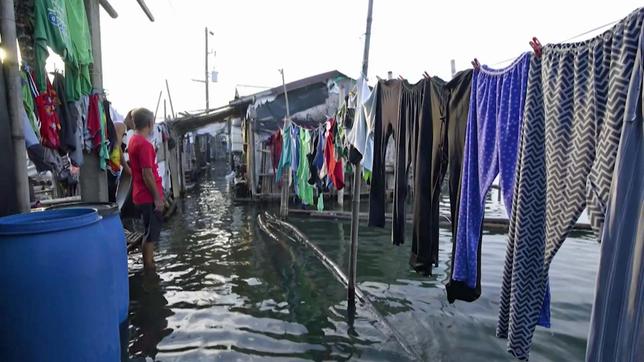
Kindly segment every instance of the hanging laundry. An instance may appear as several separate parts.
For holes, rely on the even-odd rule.
[[[624,123],[618,150],[601,240],[601,253],[597,275],[596,290],[590,323],[590,330],[586,352],[586,362],[614,361],[635,362],[644,360],[644,283],[644,177],[644,97],[643,89],[644,67],[644,27],[643,27],[626,100]]]
[[[367,144],[367,121],[365,120],[363,107],[365,102],[371,94],[371,90],[369,90],[369,85],[362,75],[356,82],[356,87],[357,91],[356,98],[356,110],[353,125],[350,132],[349,131],[348,139],[351,149],[349,152],[349,162],[356,164],[361,161]]]
[[[369,226],[384,227],[385,223],[385,198],[386,186],[385,159],[388,140],[393,135],[396,155],[394,166],[394,205],[393,216],[394,230],[400,230],[399,224],[405,222],[404,208],[403,207],[406,190],[403,186],[406,182],[407,176],[407,156],[406,152],[407,130],[400,115],[402,88],[402,80],[379,80],[378,95],[374,128],[374,150],[373,173],[370,192],[369,215]],[[393,232],[392,239],[394,244],[398,245],[403,242],[404,236]]]
[[[291,133],[291,127],[293,127],[289,124],[281,130],[282,134],[282,151],[275,176],[276,178],[276,182],[280,182],[283,173],[286,168],[286,172],[290,172],[290,166],[292,159]]]
[[[497,335],[508,340],[508,351],[518,358],[527,360],[536,323],[549,326],[549,305],[548,270],[554,256],[587,205],[592,227],[601,232],[626,106],[626,96],[633,71],[644,15],[644,9],[638,9],[602,35],[588,41],[572,44],[545,45],[540,58],[533,58],[530,68],[519,159],[503,281]]]
[[[84,131],[85,133],[83,118],[84,118],[81,111],[81,101],[75,101],[75,102],[68,104],[70,114],[72,119],[75,119],[76,124],[75,125],[76,129],[75,136],[75,145],[74,150],[69,153],[70,160],[73,166],[77,167],[81,167],[84,162],[83,150],[84,146]]]
[[[105,98],[102,103],[103,108],[104,112],[105,122],[105,129],[108,145],[108,149],[111,154],[114,147],[121,145],[117,145],[117,138],[116,131],[112,117],[111,107],[111,103]],[[168,139],[164,131],[162,137],[164,142]]]
[[[76,64],[75,52],[70,34],[66,3],[65,0],[34,0],[34,35],[35,65],[36,83],[39,91],[43,92],[47,90],[47,77],[45,69],[45,63],[49,54],[47,48],[49,47],[67,63]]]
[[[300,128],[295,125],[291,127],[291,155],[292,159],[291,166],[292,177],[291,180],[297,180],[297,171],[299,164],[299,162],[300,136],[299,138]],[[298,182],[293,182],[295,194],[298,194],[299,190],[298,186]]]
[[[37,114],[36,109],[34,102],[35,98],[38,94],[34,83],[30,73],[27,66],[23,66],[23,70],[20,72],[21,78],[21,90],[24,108],[30,122],[32,130],[35,134],[38,139],[40,139],[40,129],[41,125],[36,115]]]
[[[56,108],[58,116],[61,122],[60,137],[61,143],[60,147],[63,153],[73,152],[77,145],[76,139],[77,121],[78,114],[75,112],[75,108],[72,103],[68,103],[65,90],[65,78],[59,73],[55,73],[54,76],[53,87],[55,88],[57,97],[57,106]]]
[[[91,150],[98,150],[101,145],[102,141],[101,128],[102,130],[101,121],[101,116],[99,108],[99,94],[92,94],[89,98],[88,108],[87,113],[87,129],[89,133],[91,142]]]
[[[336,156],[334,140],[334,133],[337,126],[336,120],[333,118],[327,121],[326,146],[324,153],[325,162],[327,166],[329,179],[333,185],[337,190],[342,190],[344,187],[344,173],[342,159],[338,159]]]
[[[456,234],[452,262],[452,274],[446,289],[450,303],[457,299],[468,301],[476,300],[480,296],[481,241],[483,217],[485,210],[486,195],[496,177],[500,174],[500,184],[507,213],[511,212],[516,165],[527,83],[531,54],[526,52],[505,69],[495,70],[484,65],[473,73],[471,96],[464,153],[458,225]]]
[[[311,136],[309,131],[301,128],[300,133],[300,148],[299,163],[297,171],[297,180],[298,190],[297,194],[304,205],[313,205],[313,187],[308,182],[310,177],[309,164],[307,157],[310,151]]]
[[[98,149],[99,162],[99,166],[101,170],[106,170],[109,159],[109,154],[107,132],[107,122],[106,113],[103,106],[103,102],[99,99],[99,103],[98,105],[99,109],[100,123],[100,143]]]
[[[53,149],[58,149],[60,145],[59,131],[60,129],[60,121],[56,112],[56,94],[50,82],[47,79],[45,91],[39,94],[35,101],[37,110],[41,125],[40,133],[43,146]]]
[[[326,148],[326,125],[322,125],[318,130],[319,136],[318,151],[316,154],[315,162],[317,167],[319,171],[319,175],[321,182],[326,178],[328,172],[326,160],[325,156]]]
[[[311,138],[310,153],[306,156],[309,164],[310,176],[308,181],[309,185],[319,187],[320,182],[319,171],[318,167],[315,162],[316,159],[319,152],[320,138],[320,134],[318,130],[313,130]]]
[[[282,137],[281,130],[277,130],[276,132],[271,135],[268,141],[270,148],[272,160],[273,173],[274,171],[274,174],[279,164],[280,159],[282,151]]]
[[[365,140],[364,152],[362,152],[362,161],[361,161],[367,180],[371,179],[370,175],[371,175],[373,168],[374,137],[374,129],[377,100],[377,93],[378,83],[364,101],[362,109],[365,125],[367,129],[367,132]]]
[[[440,195],[445,175],[450,172],[449,185],[450,207],[453,234],[455,234],[455,226],[458,222],[458,206],[460,191],[460,177],[467,120],[471,94],[472,70],[466,70],[455,75],[451,81],[447,83],[438,77],[424,79],[412,86],[405,82],[403,92],[403,117],[410,130],[408,144],[414,178],[412,246],[410,264],[418,272],[431,275],[433,266],[438,264],[439,240]],[[404,235],[404,229],[398,229],[399,235]]]
[[[31,122],[24,107],[21,110],[22,128],[24,136],[26,148],[30,147],[37,144],[40,144],[39,140],[32,127]]]
[[[73,51],[76,62],[66,62],[65,67],[65,81],[66,97],[68,101],[76,101],[83,95],[89,95],[92,90],[92,85],[90,76],[89,67],[93,62],[92,50],[89,27],[83,0],[65,0],[68,23],[68,27]]]

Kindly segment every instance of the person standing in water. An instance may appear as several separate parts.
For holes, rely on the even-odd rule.
[[[158,166],[156,160],[156,153],[152,144],[148,139],[152,132],[154,124],[154,114],[146,108],[139,108],[131,112],[131,117],[135,130],[134,134],[130,139],[128,145],[128,151],[132,180],[132,197],[134,205],[140,210],[145,228],[145,233],[142,244],[144,268],[147,272],[155,272],[154,251],[155,243],[159,241],[161,227],[163,220],[162,214],[164,207],[162,181],[158,173]]]

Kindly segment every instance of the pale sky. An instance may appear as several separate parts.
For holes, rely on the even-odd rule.
[[[101,9],[101,20],[104,86],[109,98],[121,114],[138,105],[154,109],[160,89],[165,91],[165,78],[170,84],[175,111],[205,109],[204,84],[191,81],[204,78],[204,26],[215,34],[209,39],[210,49],[217,52],[209,58],[210,68],[219,71],[219,82],[210,84],[210,108],[223,105],[233,99],[236,84],[276,87],[282,83],[278,68],[284,68],[287,82],[336,69],[354,78],[358,77],[361,67],[368,0],[229,0],[146,0],[156,19],[155,23],[150,22],[134,0],[110,0],[120,16],[113,20]],[[374,0],[373,20],[369,70],[370,84],[377,74],[384,78],[389,70],[414,82],[420,78],[423,71],[450,79],[450,59],[455,59],[457,70],[467,69],[475,56],[483,64],[492,65],[530,50],[529,40],[536,35],[543,44],[560,42],[585,31],[622,18],[642,5],[641,1],[629,0],[608,1],[604,0],[548,0],[535,2],[490,0],[480,1]],[[250,94],[260,90],[240,87],[240,94]],[[596,32],[582,37],[578,41],[594,36]],[[162,100],[159,113],[164,113]]]

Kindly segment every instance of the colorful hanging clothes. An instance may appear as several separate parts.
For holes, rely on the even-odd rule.
[[[77,119],[78,115],[73,104],[67,101],[65,89],[65,78],[59,73],[55,73],[54,78],[53,85],[56,91],[57,99],[57,105],[56,110],[61,123],[60,135],[61,145],[61,150],[64,153],[69,153],[74,151],[77,146],[76,138],[77,124]]]
[[[344,187],[344,172],[342,159],[337,159],[336,156],[334,140],[334,129],[337,125],[336,120],[333,118],[327,121],[326,146],[324,152],[324,156],[328,171],[328,175],[331,182],[336,189],[341,191]]]
[[[270,146],[270,148],[272,159],[272,163],[274,174],[279,164],[280,159],[282,152],[282,135],[281,130],[277,130],[274,134],[271,135],[268,142]]]
[[[87,130],[88,130],[91,142],[91,150],[98,150],[101,144],[102,140],[101,129],[102,131],[101,120],[101,116],[99,106],[99,94],[93,94],[89,96],[89,101],[87,113]]]
[[[107,122],[106,113],[102,103],[99,99],[99,103],[98,105],[99,109],[100,121],[100,143],[98,148],[99,162],[99,166],[101,170],[106,170],[110,155],[109,154],[108,142],[107,133]]]
[[[531,53],[525,53],[503,70],[493,70],[484,65],[473,73],[470,104],[465,143],[458,223],[452,263],[453,270],[447,290],[451,301],[458,299],[468,301],[476,300],[480,295],[481,241],[483,218],[485,210],[486,195],[493,182],[500,173],[500,184],[507,213],[511,212],[516,165],[527,83],[527,78],[531,57]]]
[[[298,182],[292,180],[297,180],[297,172],[299,164],[300,137],[299,135],[300,131],[299,127],[295,125],[291,127],[291,148],[292,146],[291,155],[292,155],[291,166],[292,177],[291,179],[293,183],[295,194],[298,194],[299,191]]]
[[[304,205],[313,205],[313,197],[314,189],[308,182],[310,175],[309,163],[307,157],[310,152],[311,137],[309,131],[301,128],[300,133],[300,146],[299,163],[297,171],[297,180],[298,190],[297,194]]]
[[[56,112],[56,94],[50,82],[47,79],[45,91],[39,94],[35,101],[37,110],[41,125],[40,132],[43,146],[53,149],[58,149],[60,145],[59,131],[61,127],[60,125],[60,121]]]
[[[276,182],[281,182],[282,175],[284,171],[290,172],[290,165],[292,161],[291,130],[292,125],[288,124],[285,128],[281,130],[282,134],[282,152],[279,161],[275,177]]]
[[[28,70],[25,69],[20,72],[21,76],[21,87],[23,103],[24,108],[26,113],[28,117],[33,131],[39,140],[40,138],[40,129],[41,125],[36,115],[36,108],[34,102],[34,98],[38,95],[33,79],[30,74]]]
[[[602,229],[626,106],[626,99],[637,53],[644,16],[644,8],[636,11],[603,34],[593,39],[580,43],[547,45],[543,47],[542,56],[533,58],[530,68],[512,212],[501,296],[497,336],[508,339],[508,351],[520,359],[528,359],[533,333],[537,323],[549,326],[549,304],[548,271],[553,258],[586,206],[589,210],[591,225],[598,233]]]

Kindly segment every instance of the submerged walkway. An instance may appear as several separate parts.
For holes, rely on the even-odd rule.
[[[377,316],[361,307],[352,327],[346,317],[346,290],[308,248],[274,240],[258,229],[257,215],[264,210],[248,203],[235,203],[230,200],[224,178],[226,167],[217,164],[196,189],[180,202],[178,214],[164,227],[157,255],[160,281],[142,278],[140,254],[130,255],[130,353],[132,357],[153,357],[162,361],[230,359],[249,360],[325,360],[406,361],[408,356],[399,345],[378,328]],[[376,309],[425,360],[450,361],[511,360],[503,341],[494,337],[505,242],[505,234],[485,229],[483,245],[483,295],[478,302],[447,304],[444,289],[450,245],[448,229],[441,230],[440,263],[434,276],[427,278],[410,271],[408,265],[410,245],[391,246],[389,230],[361,227],[358,266],[359,286],[372,300]],[[566,242],[552,265],[553,330],[538,329],[531,359],[536,360],[583,360],[599,247],[583,232],[577,232]],[[326,220],[294,215],[288,220],[346,273],[349,257],[349,222],[341,220]]]

